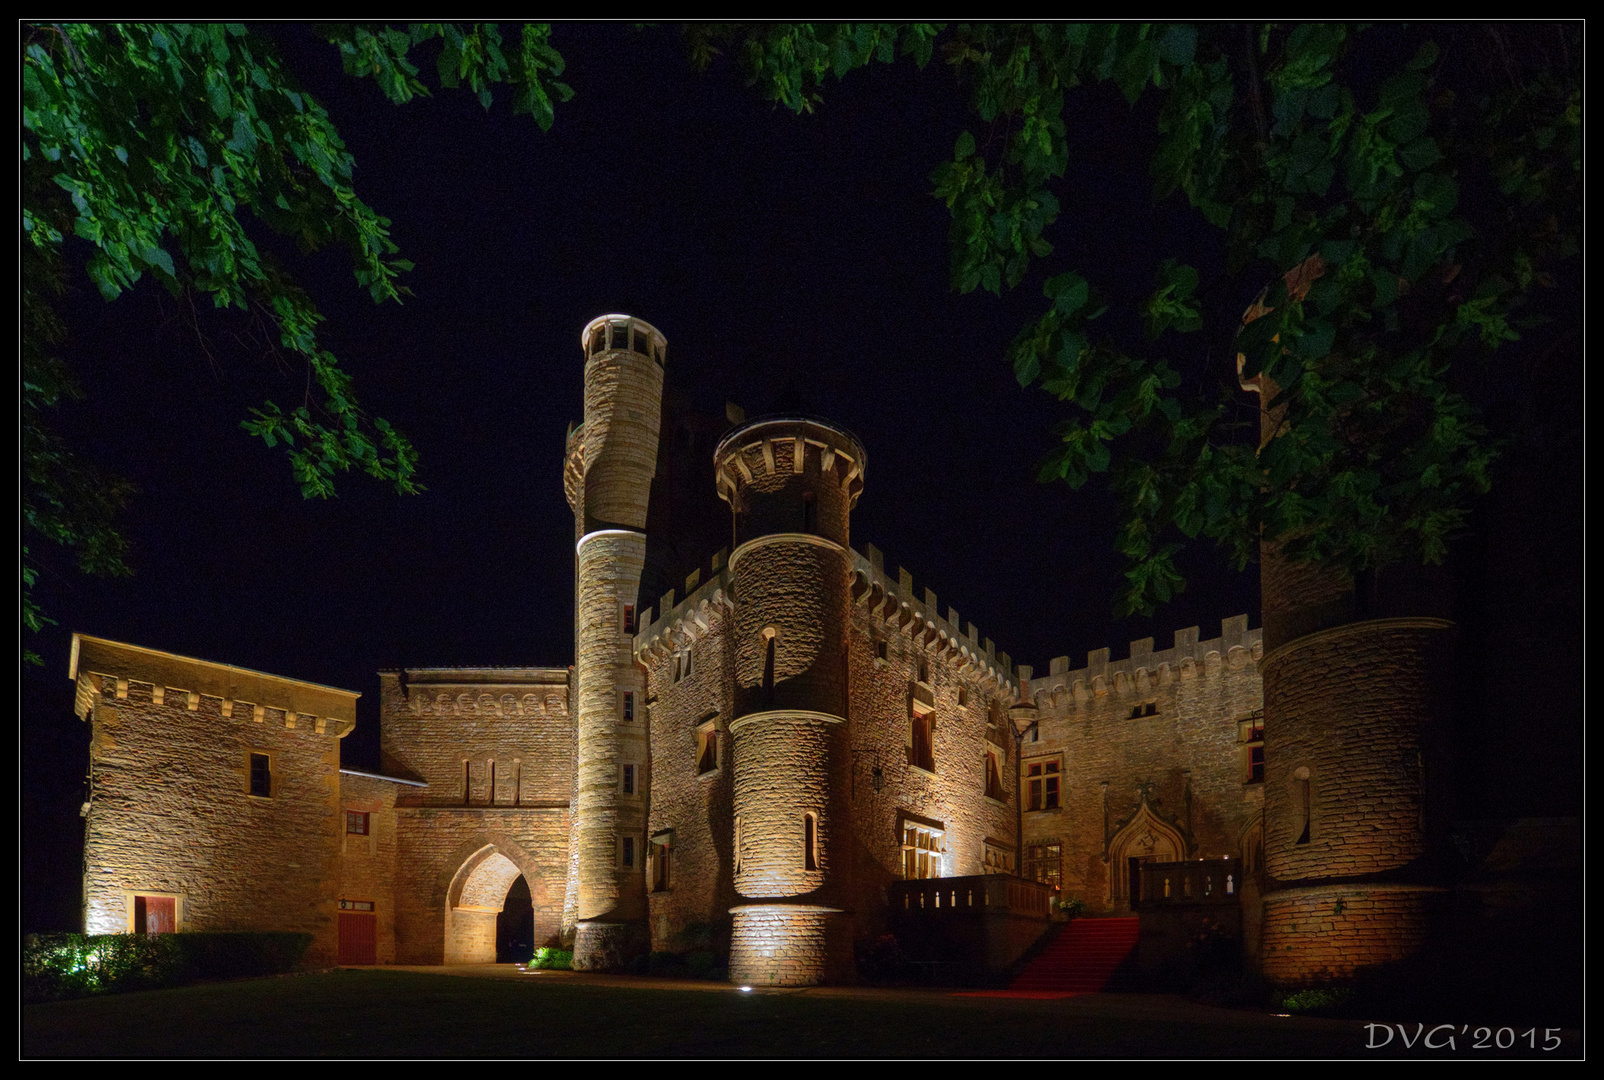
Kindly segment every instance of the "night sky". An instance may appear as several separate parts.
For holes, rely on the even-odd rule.
[[[506,89],[487,114],[465,89],[394,107],[372,83],[344,76],[336,52],[297,26],[272,27],[293,72],[327,108],[355,157],[358,194],[391,221],[402,256],[415,261],[405,305],[374,306],[341,250],[302,256],[264,231],[258,242],[282,255],[327,317],[322,339],[341,359],[365,408],[406,432],[420,452],[424,494],[405,497],[358,473],[341,477],[337,500],[303,501],[284,457],[239,430],[250,406],[267,397],[298,405],[305,368],[264,355],[239,312],[189,314],[149,281],[108,305],[75,270],[64,352],[81,376],[87,399],[59,409],[58,430],[90,458],[139,485],[126,521],[136,576],[112,581],[53,572],[37,592],[56,625],[32,640],[46,667],[23,671],[24,929],[75,928],[87,729],[72,717],[67,661],[73,631],[361,691],[357,730],[342,745],[347,766],[377,767],[377,670],[405,666],[571,664],[573,521],[560,484],[565,430],[582,418],[580,330],[594,316],[620,311],[651,321],[669,339],[665,394],[691,413],[721,418],[728,400],[754,415],[784,406],[823,415],[857,432],[868,452],[866,488],[852,519],[853,546],[874,543],[1016,660],[1045,670],[1049,658],[1108,646],[1121,658],[1132,640],[1199,624],[1206,639],[1238,612],[1259,626],[1256,567],[1238,575],[1208,547],[1187,557],[1188,590],[1150,618],[1115,620],[1110,611],[1122,563],[1112,551],[1112,498],[1095,482],[1078,492],[1033,480],[1066,407],[1015,382],[1002,353],[1017,330],[1042,309],[1042,273],[1078,267],[1108,295],[1111,331],[1152,287],[1151,271],[1168,254],[1210,271],[1223,258],[1218,239],[1177,202],[1154,206],[1146,170],[1154,136],[1150,102],[1133,109],[1109,86],[1079,93],[1067,118],[1083,160],[1072,164],[1051,238],[1059,255],[1004,298],[949,290],[946,206],[930,196],[929,170],[949,157],[958,131],[978,125],[945,65],[874,67],[829,84],[817,114],[799,117],[761,101],[726,60],[704,75],[690,70],[677,30],[560,26],[553,35],[576,93],[548,133],[511,111]],[[1228,327],[1253,296],[1206,296],[1226,321],[1186,340],[1192,368],[1219,376],[1234,361]],[[724,515],[707,470],[706,513]]]

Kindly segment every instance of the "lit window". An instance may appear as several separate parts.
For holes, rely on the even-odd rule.
[[[1028,879],[1060,888],[1062,881],[1062,846],[1058,843],[1031,845],[1027,847],[1024,876]]]
[[[944,832],[941,828],[907,821],[903,822],[903,844],[902,842],[904,879],[938,878],[942,876],[942,855],[944,851]]]
[[[1060,764],[1057,759],[1027,763],[1026,770],[1028,785],[1028,810],[1035,811],[1059,809],[1060,803]]]
[[[699,727],[697,733],[697,761],[696,772],[700,775],[716,771],[718,767],[718,756],[716,727],[711,721]]]
[[[1239,741],[1243,747],[1243,783],[1262,783],[1264,779],[1264,724],[1262,710],[1249,718],[1239,721]]]
[[[266,798],[272,795],[272,780],[270,755],[261,753],[251,753],[249,761],[249,795]]]
[[[346,834],[351,835],[365,836],[370,835],[370,813],[346,810]]]

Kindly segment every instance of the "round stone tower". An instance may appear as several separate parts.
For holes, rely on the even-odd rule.
[[[666,339],[643,320],[615,314],[595,319],[584,329],[584,422],[569,435],[564,485],[575,516],[576,550],[575,621],[576,776],[571,838],[569,895],[574,897],[575,933],[573,967],[585,970],[617,970],[647,946],[642,861],[647,746],[643,720],[644,682],[633,661],[630,644],[645,553],[648,497],[657,457]],[[626,793],[623,775],[631,767],[635,790]]]
[[[1436,857],[1447,833],[1451,792],[1445,711],[1453,623],[1443,617],[1447,598],[1420,567],[1395,567],[1385,580],[1357,583],[1342,570],[1288,561],[1274,544],[1261,549],[1261,585],[1265,656],[1260,663],[1264,698],[1264,866],[1267,877],[1262,926],[1262,973],[1273,983],[1289,986],[1347,978],[1360,970],[1405,959],[1422,949],[1445,894]],[[1282,433],[1281,417],[1261,410],[1261,447]],[[1263,376],[1246,386],[1271,401],[1277,389]]]
[[[851,928],[841,906],[850,892],[847,701],[847,642],[850,593],[849,516],[863,485],[864,450],[852,434],[821,420],[788,416],[753,420],[726,434],[714,453],[718,492],[732,507],[736,541],[729,562],[734,595],[735,706],[732,719],[735,834],[735,889],[744,902],[732,909],[731,979],[765,985],[804,985],[850,978]]]

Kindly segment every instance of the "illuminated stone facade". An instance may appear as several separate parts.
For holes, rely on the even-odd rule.
[[[1248,948],[1272,978],[1292,983],[1397,958],[1418,945],[1439,889],[1392,873],[1418,860],[1439,830],[1433,680],[1444,622],[1428,619],[1344,620],[1343,593],[1268,562],[1265,607],[1275,641],[1237,615],[1212,638],[1184,628],[1166,650],[1138,640],[1119,661],[1099,649],[1078,669],[1061,657],[1037,677],[869,547],[851,547],[850,513],[865,487],[867,451],[854,434],[819,418],[783,416],[736,423],[713,452],[714,487],[733,513],[733,544],[661,598],[642,597],[667,341],[646,322],[615,314],[584,329],[584,419],[567,437],[563,485],[575,516],[574,668],[417,668],[380,674],[381,772],[340,770],[337,740],[352,729],[355,694],[84,637],[74,659],[80,714],[94,719],[86,850],[86,926],[92,931],[135,930],[136,911],[189,928],[301,928],[314,934],[314,959],[406,963],[492,962],[507,891],[521,876],[530,889],[534,943],[572,941],[576,967],[616,971],[648,951],[683,951],[692,939],[727,947],[732,979],[785,986],[852,979],[854,945],[886,932],[888,887],[900,879],[1016,872],[1054,884],[1093,913],[1130,911],[1132,881],[1142,861],[1226,860]]]

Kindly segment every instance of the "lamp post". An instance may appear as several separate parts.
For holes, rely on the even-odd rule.
[[[1016,816],[1016,859],[1015,876],[1023,879],[1023,835],[1022,746],[1024,734],[1038,723],[1039,711],[1036,705],[1023,697],[1009,709],[1009,718],[1016,745],[1016,752],[1014,761]],[[1022,686],[1021,695],[1025,692]]]

